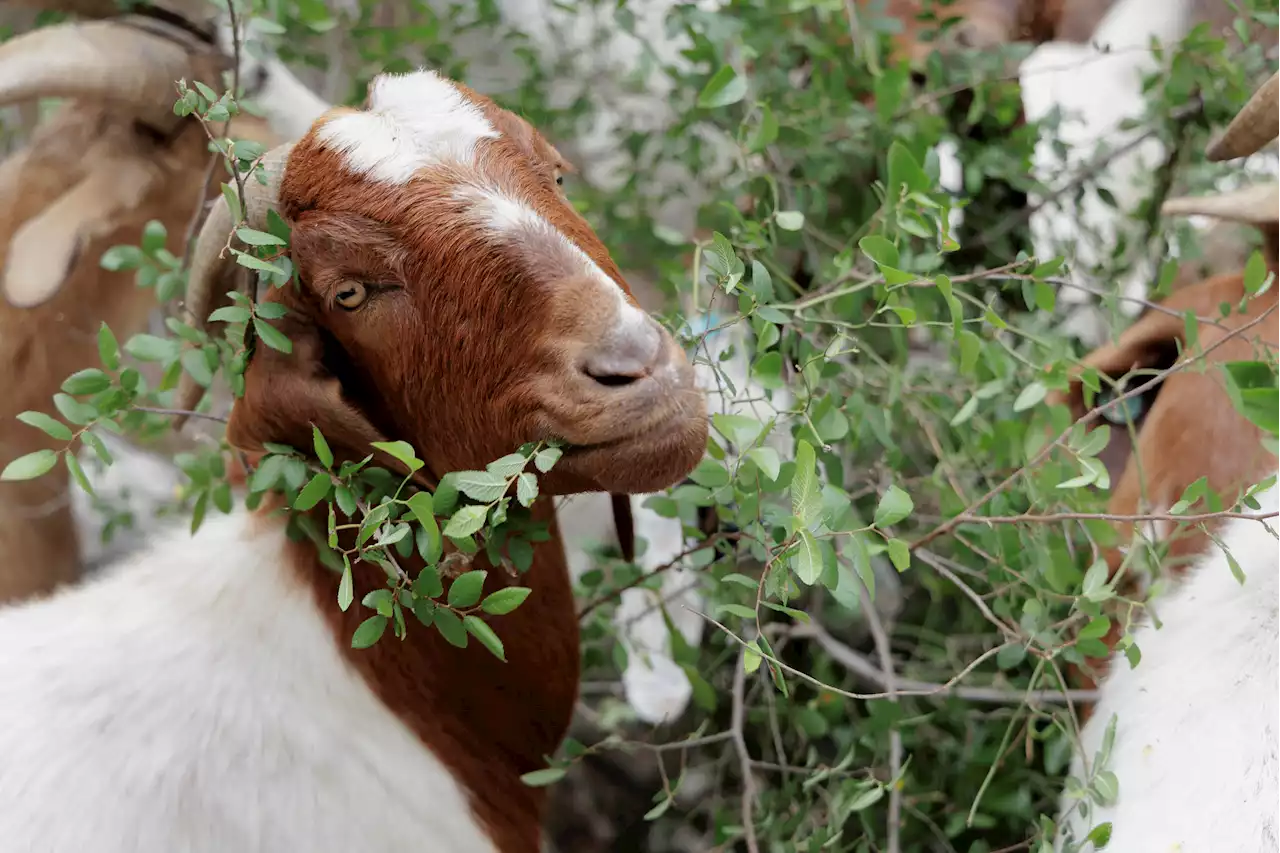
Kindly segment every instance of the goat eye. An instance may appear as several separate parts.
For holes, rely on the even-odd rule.
[[[346,282],[337,294],[335,300],[339,306],[347,310],[355,310],[366,300],[367,292],[365,285],[359,282]]]
[[[556,174],[555,181],[558,186],[563,186],[564,182],[564,178],[562,174]]]
[[[1103,412],[1103,417],[1112,423],[1121,426],[1126,425],[1130,422],[1138,424],[1146,412],[1149,402],[1148,395],[1142,394],[1125,400],[1118,405],[1112,406]],[[1108,404],[1114,397],[1123,394],[1125,389],[1119,389],[1114,392],[1108,390],[1099,395],[1098,405]]]

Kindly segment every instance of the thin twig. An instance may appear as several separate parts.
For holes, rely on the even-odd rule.
[[[988,517],[963,514],[957,517],[962,523],[985,524],[1021,524],[1031,522],[1049,523],[1054,522],[1088,520],[1099,520],[1128,523],[1134,523],[1158,521],[1173,522],[1200,522],[1221,519],[1238,519],[1262,521],[1280,516],[1280,512],[1264,512],[1254,513],[1230,511],[1180,515],[1160,514],[1132,515],[1104,513],[1065,512],[1040,514],[1028,513],[1012,516],[996,516]]]
[[[954,682],[967,673],[963,672],[945,685],[897,677],[896,682],[897,696],[912,695],[927,696],[940,694],[968,701],[996,703],[1021,703],[1024,699],[1045,704],[1067,704],[1071,702],[1095,702],[1098,697],[1096,690],[1041,690],[1028,692],[1023,690],[986,687],[955,686]],[[864,656],[830,635],[822,626],[812,623],[790,628],[792,636],[814,639],[831,658],[860,680],[878,686],[886,686],[883,672]],[[856,698],[888,698],[888,693]]]
[[[744,836],[749,853],[759,853],[759,845],[755,833],[753,814],[754,803],[757,794],[752,765],[753,761],[746,744],[744,735],[745,715],[745,663],[746,645],[739,650],[735,669],[732,693],[731,733],[735,751],[739,761],[742,777],[741,807]]]
[[[890,763],[886,853],[900,853],[901,845],[902,782],[898,778],[902,769],[903,744],[899,728],[895,725],[890,728]],[[889,694],[888,701],[898,705],[897,680],[893,665],[889,637],[866,585],[859,579],[858,586],[860,600],[875,647],[886,689]]]
[[[142,406],[133,406],[133,410],[154,414],[172,416],[180,416],[201,418],[225,424],[229,421],[227,417],[195,411]]]

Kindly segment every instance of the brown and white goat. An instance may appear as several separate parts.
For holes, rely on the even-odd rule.
[[[22,806],[0,810],[0,837],[16,849],[156,853],[160,851],[426,849],[466,853],[523,853],[537,849],[543,789],[524,786],[519,776],[544,766],[566,730],[576,700],[579,653],[574,603],[549,496],[532,513],[551,524],[552,539],[536,544],[532,567],[515,582],[533,590],[523,605],[507,615],[487,618],[507,645],[505,663],[475,643],[459,650],[429,628],[353,653],[347,640],[367,612],[334,607],[339,577],[323,565],[313,543],[290,541],[279,505],[208,519],[194,537],[175,531],[101,576],[0,611],[0,798]],[[232,445],[255,454],[269,441],[310,448],[313,423],[325,434],[337,459],[361,460],[376,440],[407,439],[427,464],[419,474],[428,485],[450,470],[478,468],[528,441],[557,438],[568,444],[560,463],[539,480],[544,496],[590,490],[630,493],[664,488],[686,475],[702,456],[708,431],[705,401],[682,350],[633,300],[608,251],[556,187],[552,149],[526,122],[463,86],[424,71],[374,79],[364,109],[331,109],[302,139],[267,155],[268,184],[248,181],[247,216],[259,228],[272,207],[289,223],[296,281],[263,297],[288,308],[278,327],[293,341],[291,354],[257,346],[227,429]],[[207,316],[230,258],[217,258],[233,221],[219,199],[193,253],[189,303],[196,317]],[[362,562],[355,566],[355,600],[385,584],[382,568]],[[513,583],[502,571],[489,572],[486,593]]]
[[[1277,695],[1280,691],[1280,604],[1280,548],[1277,544],[1277,486],[1274,482],[1254,494],[1267,521],[1239,517],[1217,525],[1212,537],[1201,530],[1170,541],[1171,523],[1156,522],[1155,538],[1167,542],[1172,590],[1152,602],[1162,625],[1142,617],[1131,634],[1142,655],[1136,666],[1111,665],[1100,685],[1100,698],[1082,731],[1070,773],[1098,796],[1063,795],[1057,850],[1083,851],[1095,846],[1084,839],[1097,824],[1110,823],[1108,848],[1137,853],[1201,850],[1275,851],[1280,768],[1277,746]],[[1226,361],[1257,360],[1274,365],[1278,341],[1275,281],[1263,294],[1248,298],[1242,274],[1218,276],[1174,294],[1163,307],[1213,317],[1221,304],[1235,306],[1247,298],[1247,308],[1199,331],[1209,370],[1184,369],[1167,376],[1133,419],[1138,437],[1131,443],[1122,426],[1113,426],[1107,461],[1116,485],[1107,509],[1114,514],[1165,514],[1186,488],[1202,476],[1229,508],[1241,493],[1277,475],[1277,457],[1262,444],[1262,432],[1234,408],[1220,369]],[[1166,368],[1179,358],[1184,326],[1182,317],[1156,312],[1144,316],[1114,345],[1092,354],[1086,363],[1114,377],[1136,367]],[[1275,275],[1280,188],[1271,185],[1216,198],[1174,200],[1167,212],[1222,215],[1257,224],[1264,233],[1267,268]],[[1209,152],[1212,160],[1248,155],[1275,137],[1279,112],[1274,75]],[[1069,398],[1074,415],[1084,414],[1078,385]],[[1105,553],[1113,571],[1122,560],[1123,546]],[[1092,785],[1099,770],[1112,774],[1106,784]],[[1115,717],[1113,742],[1105,732]],[[1178,557],[1191,560],[1179,572]]]
[[[0,391],[0,465],[39,449],[63,445],[15,418],[22,410],[51,411],[50,401],[68,375],[97,363],[97,331],[105,321],[122,341],[144,328],[156,304],[153,290],[135,286],[133,270],[103,270],[98,261],[112,244],[137,244],[146,222],[157,219],[167,229],[166,248],[179,257],[197,205],[217,192],[218,180],[209,181],[207,135],[194,118],[178,119],[172,112],[177,78],[217,85],[230,64],[226,54],[198,33],[213,31],[210,16],[195,17],[213,6],[195,0],[177,8],[194,17],[186,26],[173,18],[132,17],[66,23],[35,30],[0,44],[0,104],[29,102],[42,96],[68,99],[56,113],[37,127],[26,145],[0,164],[0,257],[4,301],[0,306],[0,360],[11,366],[6,385]],[[67,478],[46,478],[0,485],[0,546],[25,556],[0,569],[0,601],[40,593],[80,575],[82,547],[75,530]],[[319,112],[313,100],[292,96],[283,122],[276,102],[266,104],[269,120],[242,113],[231,122],[231,136],[273,146],[291,129],[299,136]],[[113,13],[113,3],[27,1],[27,5],[105,16]],[[285,70],[270,65],[253,82],[290,76]]]

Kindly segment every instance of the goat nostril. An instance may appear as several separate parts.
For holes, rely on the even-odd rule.
[[[635,382],[639,377],[624,375],[615,375],[611,374],[601,375],[595,375],[589,372],[588,375],[597,383],[606,387],[624,387]]]

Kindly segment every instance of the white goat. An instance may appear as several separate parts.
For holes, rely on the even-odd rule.
[[[1064,255],[1072,287],[1063,288],[1058,298],[1066,315],[1063,330],[1094,348],[1105,340],[1107,324],[1097,304],[1098,293],[1113,293],[1121,297],[1118,308],[1123,316],[1137,316],[1148,288],[1155,280],[1164,253],[1157,233],[1149,242],[1146,223],[1136,216],[1139,205],[1153,194],[1155,176],[1168,155],[1166,144],[1139,123],[1147,108],[1142,79],[1161,66],[1150,46],[1153,40],[1167,49],[1183,38],[1207,11],[1197,0],[1122,0],[1111,7],[1098,24],[1089,45],[1054,41],[1039,45],[1020,65],[1019,76],[1026,121],[1039,123],[1060,109],[1057,133],[1041,135],[1032,157],[1032,175],[1051,188],[1049,196],[1030,195],[1028,203],[1038,207],[1028,221],[1034,250],[1040,260]],[[1259,168],[1274,175],[1274,158],[1266,158]],[[1238,176],[1226,177],[1220,189],[1226,189]],[[1115,199],[1115,207],[1103,200],[1104,190]],[[1209,222],[1198,218],[1193,224],[1206,230]],[[1111,269],[1126,269],[1122,276],[1113,275]],[[1125,250],[1113,259],[1113,253],[1123,244]],[[1121,128],[1129,120],[1136,126]],[[1107,158],[1100,167],[1096,158]]]

